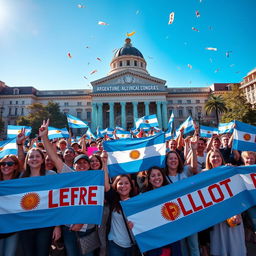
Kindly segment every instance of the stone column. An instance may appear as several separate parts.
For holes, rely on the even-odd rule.
[[[110,110],[109,115],[109,127],[114,129],[115,128],[114,119],[114,102],[110,102],[109,105],[109,112]]]
[[[138,108],[138,102],[132,102],[133,106],[133,114],[134,122],[134,126],[135,128],[135,123],[138,117],[138,111],[137,106]]]
[[[93,102],[92,105],[92,109],[91,124],[91,128],[93,132],[95,132],[98,124],[98,120],[97,115],[98,117],[97,108],[97,103]]]
[[[98,107],[98,126],[101,130],[103,128],[102,125],[102,120],[103,122],[102,118],[103,120],[102,115],[102,111],[103,103],[97,103]]]
[[[125,130],[126,128],[126,102],[121,102],[121,125]]]
[[[150,102],[144,102],[145,108],[145,115],[148,116],[149,114],[149,106]]]
[[[161,102],[157,102],[157,116],[160,129],[161,127],[162,129],[162,122],[161,107]]]
[[[167,129],[167,124],[168,122],[167,117],[168,119],[167,114],[167,105],[166,101],[163,101],[162,104],[162,116],[163,128],[166,129]]]

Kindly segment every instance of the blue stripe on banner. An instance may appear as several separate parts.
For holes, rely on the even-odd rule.
[[[233,139],[233,149],[239,150],[242,151],[256,151],[256,144],[254,143],[244,141],[240,140]]]
[[[174,184],[171,184],[143,194],[125,201],[121,202],[122,207],[128,219],[132,219],[135,214],[151,208],[184,196],[182,200],[185,206],[185,211],[190,211],[190,213],[185,215],[181,218],[174,221],[169,220],[169,223],[157,226],[150,229],[152,219],[149,215],[149,220],[145,222],[149,227],[143,232],[144,228],[134,236],[142,252],[163,246],[188,236],[199,231],[207,228],[247,209],[256,204],[256,175],[255,171],[256,165],[252,166],[235,167],[227,166],[219,167],[186,179]],[[199,204],[193,207],[187,195],[193,192],[198,193],[199,190],[227,179],[234,176],[238,177],[240,189],[238,189],[239,193],[233,195],[209,207],[203,206],[203,202],[201,197],[201,205],[200,209],[196,208]],[[253,180],[249,180],[241,176],[244,174],[253,174]],[[247,183],[252,185],[252,190],[246,190],[245,179]],[[227,193],[228,189],[225,183],[219,183]],[[216,184],[211,188],[216,192]],[[201,218],[205,221],[198,222]]]
[[[200,211],[196,214],[192,214],[187,217],[154,229],[140,234],[135,236],[137,242],[141,251],[144,252],[156,248],[158,248],[171,243],[182,239],[188,236],[198,232],[206,229],[225,220],[230,217],[240,213],[246,210],[253,205],[256,204],[256,191],[251,191],[250,193],[251,197],[254,197],[250,204],[240,203],[247,201],[248,192],[244,192],[230,199],[228,203],[224,202],[219,205],[212,206],[211,209],[207,208],[204,210]],[[211,224],[207,223],[208,218],[211,222]],[[191,231],[191,225],[195,228]],[[186,230],[186,234],[184,236],[184,230]],[[173,232],[169,231],[173,230]]]
[[[29,229],[48,227],[61,225],[66,224],[84,223],[89,224],[101,224],[103,210],[103,206],[77,206],[73,207],[68,207],[62,208],[64,207],[47,210],[39,210],[35,211],[12,214],[1,215],[0,220],[0,233],[10,233],[8,232],[19,231]],[[6,225],[6,223],[12,223],[12,225]],[[48,214],[50,210],[51,214]],[[4,232],[2,230],[4,227]],[[40,221],[37,220],[40,219]]]
[[[123,140],[105,141],[103,142],[103,146],[106,151],[109,152],[119,151],[123,151],[141,148],[148,147],[154,145],[161,144],[165,141],[164,134],[165,133],[160,133],[162,134],[157,134],[157,135],[144,138],[136,138]]]
[[[157,166],[163,168],[165,164],[165,156],[156,156],[154,157],[150,157],[150,161],[148,158],[135,161],[128,162],[119,164],[112,164],[108,165],[109,175],[110,177],[114,177],[118,175],[126,173],[126,174],[130,173],[134,173],[134,170],[143,171],[148,169],[153,166]],[[138,170],[138,166],[140,166],[140,170]]]
[[[67,173],[63,173],[55,175],[51,175],[34,177],[26,178],[16,179],[5,181],[0,181],[0,196],[36,191],[57,189],[60,188],[60,184],[62,185],[61,187],[66,187],[98,185],[104,185],[104,172],[99,170],[95,171],[77,172]],[[35,182],[36,186],[32,186]]]

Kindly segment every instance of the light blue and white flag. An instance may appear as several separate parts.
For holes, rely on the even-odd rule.
[[[232,121],[228,123],[219,123],[218,130],[219,134],[229,133],[233,133],[234,127],[233,129],[234,123],[234,121]]]
[[[116,130],[116,137],[120,139],[124,139],[131,138],[131,133],[128,131]]]
[[[119,126],[117,126],[116,125],[115,130],[118,130],[125,131],[125,129]]]
[[[23,128],[25,128],[25,136],[29,136],[31,133],[32,128],[29,126],[22,126],[12,125],[8,125],[7,130],[7,138],[9,139],[16,138],[16,136],[20,133]]]
[[[168,130],[172,131],[174,127],[174,115],[173,110],[169,119],[168,126]]]
[[[182,239],[223,221],[250,208],[256,204],[256,174],[255,165],[240,167],[222,166],[209,171],[204,172],[180,181],[174,184],[170,184],[139,195],[128,200],[121,201],[121,205],[128,220],[133,223],[132,231],[142,253],[143,252],[158,248]]]
[[[144,116],[138,119],[135,123],[136,128],[152,127],[156,127],[159,126],[158,122],[157,117],[154,113],[153,115]]]
[[[177,139],[178,135],[179,137],[180,131],[183,127],[184,130],[183,133],[186,134],[195,130],[194,126],[194,122],[191,116],[189,116],[176,130],[175,136]]]
[[[5,141],[0,141],[0,159],[4,157],[6,155],[12,154],[17,155],[18,153],[16,141],[16,138],[12,138],[14,139],[3,140]]]
[[[213,127],[205,126],[200,125],[200,137],[211,138],[213,134],[218,134],[218,128]]]
[[[235,121],[234,135],[233,140],[233,149],[243,151],[252,151],[256,152],[256,126],[253,126],[239,121]]]
[[[88,127],[88,123],[83,121],[76,117],[69,114],[66,114],[69,127],[70,128],[86,128]]]
[[[0,233],[6,233],[38,228],[56,226],[66,224],[82,223],[93,224],[101,224],[104,201],[104,171],[96,171],[80,172],[62,173],[64,174],[42,176],[4,181],[0,181]]]
[[[103,148],[107,151],[108,155],[108,169],[110,177],[116,176],[120,174],[124,174],[133,173],[145,170],[155,165],[155,166],[164,167],[165,153],[166,150],[164,132],[153,136],[142,138],[138,138],[122,140],[108,141],[103,142]]]
[[[165,137],[166,141],[173,139],[173,135],[172,130],[168,129],[165,133]]]
[[[53,127],[50,127],[49,125],[48,130],[48,137],[51,141],[51,139],[60,138],[69,138],[69,133],[67,129],[65,128],[61,128],[61,129]]]
[[[96,131],[97,138],[103,138],[104,137],[106,133],[105,129],[103,129],[97,128]]]
[[[89,126],[86,132],[86,134],[89,139],[94,138],[92,139],[96,139],[96,137],[92,132],[90,127]]]

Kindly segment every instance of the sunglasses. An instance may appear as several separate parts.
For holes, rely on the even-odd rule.
[[[15,165],[15,163],[13,162],[0,162],[0,166],[6,166],[6,165],[10,167],[11,166]]]

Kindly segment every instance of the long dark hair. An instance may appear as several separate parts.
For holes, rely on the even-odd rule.
[[[163,183],[162,186],[168,185],[170,183],[167,180],[166,176],[163,171],[163,169],[157,166],[152,166],[154,167],[149,168],[147,172],[146,173],[146,177],[143,187],[142,192],[146,192],[152,190],[153,190],[153,186],[152,185],[149,181],[150,177],[151,174],[153,169],[155,169],[159,170],[162,175],[163,179]]]
[[[166,155],[165,162],[165,166],[164,171],[165,175],[167,175],[168,177],[169,173],[167,163],[168,156],[172,153],[173,153],[177,156],[179,164],[178,165],[177,171],[178,173],[182,173],[183,171],[184,164],[183,163],[180,156],[179,155],[176,151],[169,151]]]
[[[5,155],[0,161],[1,162],[5,162],[6,159],[10,158],[15,164],[17,168],[14,171],[12,175],[12,179],[18,178],[18,175],[21,169],[19,161],[16,155],[10,154],[9,155]],[[3,176],[1,170],[0,172],[0,178],[1,182],[3,180]]]
[[[45,161],[45,157],[42,151],[38,148],[33,148],[31,149],[27,152],[24,165],[25,165],[25,170],[22,176],[22,178],[26,177],[30,177],[31,173],[31,170],[29,165],[28,164],[28,160],[29,156],[32,151],[36,151],[39,152],[43,160],[42,164],[41,165],[40,172],[40,176],[44,176],[46,174]]]
[[[100,164],[99,170],[101,170],[103,165],[102,160],[100,156],[96,154],[92,154],[89,158],[90,163],[92,161],[90,160],[94,157],[98,159],[97,160],[101,163]]]
[[[126,174],[122,174],[124,175],[119,175],[116,177],[115,178],[113,184],[112,182],[112,187],[115,191],[116,193],[114,195],[112,209],[110,210],[120,213],[121,209],[121,207],[120,203],[121,199],[119,193],[117,191],[117,184],[120,180],[121,178],[126,177],[128,179],[131,186],[131,190],[129,194],[129,197],[131,197],[135,196],[134,187],[134,185],[130,176]]]

